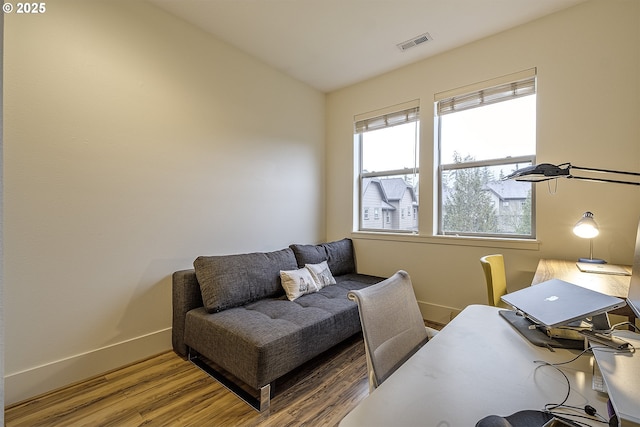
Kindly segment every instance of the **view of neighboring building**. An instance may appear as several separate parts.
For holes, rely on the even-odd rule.
[[[530,202],[530,195],[531,187],[529,183],[524,183],[511,180],[506,181],[491,181],[486,184],[485,191],[489,194],[498,219],[498,230],[501,232],[518,232],[522,225],[523,217],[523,213],[530,211],[525,208],[525,204]]]
[[[490,178],[486,181],[488,174],[479,170],[474,172],[464,171],[459,171],[457,175],[465,185],[461,186],[455,181],[450,185],[442,186],[444,233],[449,234],[467,234],[472,235],[479,232],[509,235],[529,235],[531,231],[531,183],[525,182],[495,180]]]
[[[417,231],[418,225],[418,201],[415,189],[402,178],[367,178],[363,180],[362,199],[362,207],[361,228],[366,229],[384,229]]]

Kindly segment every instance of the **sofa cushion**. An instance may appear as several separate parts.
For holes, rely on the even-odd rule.
[[[305,264],[305,268],[309,271],[313,278],[317,288],[319,290],[326,286],[336,284],[336,281],[331,272],[326,261],[324,261],[318,264]]]
[[[267,253],[257,253],[217,256],[200,256],[194,262],[194,268],[201,290],[204,307],[211,313],[242,305],[265,298],[278,296],[283,294],[283,289],[281,285],[280,270],[293,270],[297,268],[296,259],[293,252],[289,247],[281,250]]]
[[[294,253],[298,264],[298,268],[302,268],[307,264],[317,264],[323,261],[327,261],[330,270],[334,276],[353,273],[356,272],[352,240],[346,238],[341,240],[332,242],[315,245],[310,245],[294,244],[290,246]]]
[[[281,270],[280,273],[282,285],[286,293],[288,299],[292,301],[301,296],[310,293],[315,292],[319,290],[318,284],[315,279],[310,270],[305,268],[294,270],[286,270],[288,271]]]

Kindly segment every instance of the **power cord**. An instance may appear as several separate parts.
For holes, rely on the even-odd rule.
[[[562,405],[556,408],[560,410],[565,409],[577,411],[585,413],[587,415],[583,415],[580,413],[573,413],[561,412],[557,410],[553,409],[545,409],[545,411],[555,416],[564,417],[570,417],[571,421],[572,421],[578,424],[587,426],[589,425],[576,419],[583,419],[600,423],[608,425],[609,421],[605,417],[598,413],[596,409],[590,405],[586,405],[585,407],[581,407],[568,405]]]
[[[534,360],[534,363],[540,364],[540,367],[545,366],[549,366],[555,369],[564,377],[567,387],[567,391],[564,397],[560,403],[547,403],[544,407],[544,411],[555,416],[566,417],[570,417],[571,421],[582,426],[587,426],[589,425],[576,419],[584,419],[604,424],[609,424],[608,420],[598,413],[596,409],[590,405],[583,407],[579,407],[566,404],[571,394],[571,384],[567,375],[558,367],[573,362],[586,353],[592,353],[592,346],[581,352],[571,359],[564,362],[552,363],[540,360]],[[563,409],[583,411],[586,415],[572,413],[560,412]]]
[[[638,332],[638,327],[633,323],[629,321],[624,321],[626,322],[621,322],[614,325],[613,325],[609,331],[610,332],[611,332],[623,326],[628,326],[632,327],[635,332]]]

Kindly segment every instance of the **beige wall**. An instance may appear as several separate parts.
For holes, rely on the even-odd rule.
[[[169,349],[171,319],[170,274],[177,269],[189,268],[197,255],[280,249],[293,242],[312,243],[324,238],[324,95],[272,69],[187,24],[142,1],[57,1],[47,3],[47,13],[37,16],[9,14],[5,19],[4,130],[4,288],[6,403],[11,403]]]
[[[595,242],[595,255],[615,263],[631,263],[636,229],[640,213],[640,191],[639,187],[565,180],[560,182],[556,194],[550,194],[545,184],[537,184],[537,211],[538,239],[536,244],[506,244],[502,242],[429,237],[433,214],[433,98],[436,93],[534,67],[538,70],[537,162],[561,163],[571,161],[574,165],[640,171],[640,2],[633,0],[595,0],[330,94],[327,98],[327,164],[331,173],[327,175],[327,236],[331,238],[350,234],[353,229],[353,115],[420,98],[422,111],[421,130],[420,217],[422,236],[398,238],[354,233],[359,270],[371,274],[388,275],[401,268],[410,272],[425,317],[438,321],[447,321],[451,312],[473,303],[486,303],[486,290],[478,258],[489,253],[505,253],[510,290],[530,284],[539,257],[574,259],[588,254],[588,243],[572,235],[571,228],[586,210],[594,212],[602,233]]]

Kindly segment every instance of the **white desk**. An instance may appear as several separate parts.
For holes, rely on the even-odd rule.
[[[594,346],[594,354],[601,371],[616,413],[619,417],[621,427],[640,426],[640,354],[619,353],[607,348],[599,346]],[[640,335],[627,331],[619,331],[614,334],[631,344],[636,350],[640,352]]]
[[[562,402],[567,390],[566,380],[555,368],[534,363],[534,360],[543,360],[551,363],[564,362],[573,358],[578,352],[560,349],[553,352],[529,343],[502,318],[494,307],[476,305],[467,307],[433,339],[413,356],[341,421],[340,427],[383,426],[426,426],[449,427],[474,426],[476,422],[488,415],[508,415],[524,409],[542,410],[545,404]],[[588,403],[608,419],[606,407],[606,395],[593,391],[591,387],[593,357],[584,355],[574,362],[561,368],[570,379],[572,390],[568,404],[583,407]]]

